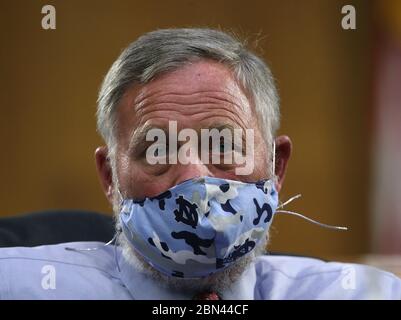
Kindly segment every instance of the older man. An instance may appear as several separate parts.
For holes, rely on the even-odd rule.
[[[278,194],[283,184],[287,162],[291,152],[291,142],[287,136],[274,136],[279,124],[279,109],[277,93],[268,67],[237,40],[223,32],[207,29],[166,29],[145,34],[127,48],[113,64],[103,83],[98,100],[98,128],[107,145],[96,149],[96,163],[103,189],[114,210],[116,218],[116,245],[104,245],[100,243],[72,243],[30,248],[9,248],[0,250],[0,298],[7,299],[232,299],[355,299],[373,298],[401,299],[401,281],[394,275],[366,266],[325,262],[309,258],[262,255],[268,236],[268,230],[278,206]]]

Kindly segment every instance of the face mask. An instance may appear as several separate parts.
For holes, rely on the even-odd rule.
[[[271,223],[278,204],[278,196],[272,180],[265,180],[254,183],[247,183],[210,177],[202,177],[188,180],[164,192],[157,196],[140,200],[124,199],[121,204],[121,208],[119,217],[124,234],[135,250],[153,267],[166,275],[187,278],[198,278],[207,276],[223,269],[231,265],[238,259],[250,253],[263,240]]]

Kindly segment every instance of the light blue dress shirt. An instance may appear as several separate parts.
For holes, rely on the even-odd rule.
[[[62,244],[41,246],[32,248],[20,247],[0,249],[0,299],[191,299],[195,292],[181,292],[163,287],[159,283],[140,272],[126,262],[119,249],[96,242],[75,242]],[[224,292],[220,293],[223,299],[401,299],[401,279],[390,273],[364,265],[327,262],[310,258],[286,256],[261,256],[255,260],[232,286]],[[68,251],[66,247],[82,248],[99,247],[94,251]]]

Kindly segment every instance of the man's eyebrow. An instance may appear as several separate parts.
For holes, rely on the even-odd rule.
[[[236,126],[231,123],[222,123],[218,122],[220,123],[216,123],[209,125],[207,129],[211,130],[216,129],[220,132],[223,130],[228,129],[233,136],[234,136],[234,130],[242,130],[242,128],[240,126]]]
[[[212,124],[207,128],[210,129],[216,129],[220,131],[225,130],[223,129],[228,129],[233,132],[235,128],[232,124],[228,123],[215,123],[217,124]]]
[[[165,131],[165,128],[156,126],[151,124],[146,124],[144,125],[136,128],[131,135],[128,150],[130,151],[134,150],[136,147],[141,145],[146,144],[146,136],[149,131],[153,129],[157,129]]]

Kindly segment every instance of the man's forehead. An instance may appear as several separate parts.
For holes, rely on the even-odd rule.
[[[221,63],[210,61],[200,61],[202,62],[193,63],[186,65],[174,71],[161,75],[150,82],[137,87],[132,105],[137,112],[149,103],[155,102],[172,101],[176,100],[179,103],[188,103],[191,107],[191,101],[197,102],[202,102],[208,99],[220,99],[237,105],[243,108],[249,104],[246,96],[240,87],[229,69]]]
[[[167,122],[175,119],[181,128],[184,122],[188,121],[186,127],[194,128],[200,121],[205,128],[229,126],[247,128],[252,117],[252,109],[248,99],[239,86],[228,68],[218,62],[202,62],[190,64],[159,77],[146,84],[135,85],[128,89],[122,102],[119,119],[124,135],[131,135],[135,129],[145,130],[144,124],[161,127],[168,127]]]

